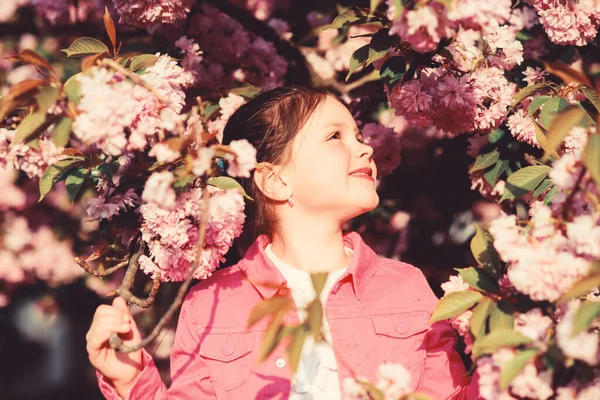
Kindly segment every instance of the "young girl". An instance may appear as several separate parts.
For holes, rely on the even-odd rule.
[[[230,118],[224,131],[223,144],[245,137],[256,149],[259,166],[243,184],[255,201],[248,204],[245,232],[256,238],[238,264],[218,271],[191,289],[182,306],[171,356],[171,386],[167,390],[152,359],[144,349],[130,354],[115,353],[108,345],[108,337],[115,331],[129,343],[139,342],[140,335],[123,299],[117,297],[111,306],[103,305],[98,308],[87,336],[87,348],[92,365],[97,369],[100,389],[108,399],[339,399],[343,396],[342,383],[348,376],[362,376],[372,380],[379,366],[385,362],[401,363],[411,373],[412,390],[431,395],[434,399],[469,399],[477,397],[475,385],[469,385],[461,359],[454,349],[456,335],[446,321],[427,325],[437,300],[420,270],[406,263],[379,257],[365,244],[357,233],[342,233],[345,221],[376,208],[378,201],[373,149],[362,142],[362,136],[350,112],[337,97],[321,89],[284,86],[264,92],[239,108]],[[309,273],[326,270],[329,274],[321,299],[324,306],[324,343],[305,342],[297,374],[293,376],[285,355],[285,345],[279,345],[266,360],[258,364],[257,357],[269,320],[264,320],[247,329],[250,312],[261,301],[280,293],[292,296],[299,312],[287,312],[285,324],[298,324],[306,314],[301,309],[315,297]]]

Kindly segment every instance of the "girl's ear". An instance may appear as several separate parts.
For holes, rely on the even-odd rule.
[[[279,201],[286,201],[291,197],[292,193],[291,187],[283,176],[281,175],[282,167],[269,163],[262,162],[254,171],[253,176],[254,181],[259,190],[263,193],[263,195],[272,200]]]

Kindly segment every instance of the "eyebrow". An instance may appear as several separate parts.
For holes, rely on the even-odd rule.
[[[341,128],[342,128],[348,125],[345,124],[343,123],[332,122],[324,126],[323,128],[327,128],[331,126],[335,126]],[[362,132],[361,131],[360,128],[356,125],[355,124],[353,131],[358,134]]]

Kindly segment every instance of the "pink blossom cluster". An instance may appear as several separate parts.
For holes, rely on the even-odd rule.
[[[231,88],[236,82],[244,82],[261,87],[268,87],[281,84],[283,77],[287,71],[288,64],[286,60],[278,54],[273,43],[267,41],[251,33],[238,21],[222,13],[216,8],[207,3],[203,3],[199,12],[192,16],[187,34],[196,40],[203,51],[203,60],[194,70],[199,80],[194,85],[200,88],[218,91]]]
[[[15,185],[14,179],[16,175],[14,167],[10,164],[5,166],[0,165],[0,193],[3,193],[0,197],[0,211],[4,212],[10,209],[18,209],[24,206],[26,202],[26,194],[22,189]]]
[[[536,301],[555,301],[569,289],[575,281],[587,274],[590,266],[590,259],[597,256],[594,244],[594,235],[583,238],[578,234],[580,229],[587,229],[585,233],[594,232],[594,228],[576,226],[571,234],[565,234],[556,226],[551,208],[539,202],[534,202],[530,210],[531,218],[530,226],[524,229],[518,227],[515,215],[503,215],[491,223],[490,232],[494,238],[494,245],[502,260],[509,263],[508,274],[510,281],[518,291],[529,296]],[[576,244],[578,239],[584,241],[579,248]]]
[[[452,36],[452,28],[450,22],[447,18],[445,6],[438,2],[431,2],[414,9],[405,8],[399,18],[394,18],[394,23],[390,29],[389,35],[397,34],[402,39],[408,42],[417,51],[423,53],[429,52],[435,50],[441,39]]]
[[[119,22],[142,28],[147,28],[151,25],[160,24],[172,24],[186,18],[191,9],[192,3],[190,0],[113,0],[114,5],[120,17]]]
[[[226,97],[221,98],[219,101],[219,116],[214,120],[209,121],[207,124],[208,131],[216,137],[219,143],[222,143],[223,131],[231,115],[242,105],[246,103],[246,101],[243,97],[233,93],[229,93]]]
[[[456,135],[462,133],[493,129],[503,122],[505,118],[505,113],[515,91],[515,85],[508,82],[501,69],[493,67],[487,68],[480,68],[461,76],[455,76],[440,67],[424,69],[420,74],[419,78],[403,84],[396,84],[388,94],[388,98],[397,115],[403,115],[412,126],[421,127],[432,125],[450,135]]]
[[[184,71],[171,57],[162,55],[141,77],[154,91],[125,79],[119,74],[100,67],[95,67],[79,76],[82,96],[77,107],[78,114],[73,125],[73,134],[85,144],[96,146],[109,155],[118,156],[127,151],[145,149],[148,144],[155,142],[157,133],[164,129],[171,130],[181,121],[180,113],[185,102],[185,96],[183,89],[194,81],[192,73]]]
[[[71,0],[4,0],[0,12],[0,22],[8,21],[17,11],[21,7],[29,6],[34,8],[37,14],[52,25],[63,24],[72,24],[78,22],[100,21],[104,12],[105,0],[80,0],[76,3]]]
[[[486,29],[493,28],[502,25],[508,21],[511,16],[512,4],[511,0],[453,0],[448,11],[448,19],[461,26],[466,29],[471,29],[485,32]]]
[[[410,373],[402,364],[386,362],[379,366],[375,379],[372,384],[377,389],[383,394],[383,400],[396,400],[400,399],[411,392],[411,377]],[[349,400],[366,400],[372,398],[367,391],[365,387],[359,382],[368,382],[368,380],[362,377],[355,378],[349,377],[343,381],[343,389],[344,399]]]
[[[240,235],[245,217],[243,196],[237,191],[217,189],[209,186],[211,196],[207,199],[202,199],[202,189],[194,188],[175,198],[175,193],[171,185],[174,179],[170,172],[160,172],[152,175],[146,184],[142,198],[145,202],[140,208],[143,221],[141,230],[143,239],[149,246],[149,256],[143,255],[140,259],[140,268],[153,278],[159,277],[164,281],[183,281],[187,276],[190,267],[196,258],[200,219],[202,214],[201,206],[203,201],[208,201],[208,215],[205,244],[200,257],[200,263],[194,274],[195,279],[207,279],[223,260],[224,256],[232,245],[234,239]]]
[[[366,123],[361,129],[364,143],[374,148],[373,158],[377,167],[377,176],[382,177],[391,173],[401,164],[401,150],[400,137],[395,133],[393,129],[377,123]]]
[[[588,215],[593,217],[596,212],[592,200],[600,195],[600,189],[591,176],[587,171],[583,173],[576,191],[574,194],[569,193],[576,188],[579,176],[582,174],[583,163],[582,158],[582,152],[575,152],[564,154],[553,163],[549,176],[555,185],[559,190],[554,196],[550,205],[555,214],[560,213],[570,195],[568,206],[573,215],[578,216]]]
[[[37,149],[22,142],[13,144],[9,147],[16,133],[15,130],[0,128],[0,167],[5,167],[10,164],[16,169],[20,170],[26,173],[29,178],[40,178],[48,165],[53,164],[65,157],[61,154],[64,148],[55,146],[54,142],[49,139],[47,135],[42,136],[37,142]]]
[[[470,323],[473,313],[471,310],[467,310],[449,319],[449,321],[453,328],[464,338],[466,347],[464,352],[470,353],[472,349],[473,341],[470,331]],[[464,281],[461,275],[454,275],[449,277],[449,280],[441,285],[443,291],[445,296],[451,293],[469,290],[470,286]]]
[[[515,357],[515,352],[507,348],[501,348],[489,356],[480,357],[476,360],[480,397],[486,400],[507,400],[523,398],[545,400],[551,398],[554,393],[552,386],[552,377],[550,372],[546,371],[538,371],[533,362],[527,363],[520,373],[512,380],[508,389],[503,392],[499,391],[498,385],[500,374],[500,368]]]
[[[22,283],[36,279],[43,280],[52,287],[72,282],[84,272],[73,260],[72,244],[67,240],[59,240],[51,229],[45,224],[33,230],[25,217],[8,212],[4,216],[4,220],[0,228],[3,233],[0,243],[0,281],[3,287],[9,290]],[[7,305],[8,299],[5,293],[0,292],[0,305]]]
[[[545,0],[527,0],[539,14],[539,19],[545,30],[549,38],[555,43],[562,45],[569,45],[584,46],[597,36],[600,23],[600,3],[596,0],[567,0],[563,1]]]
[[[290,5],[290,0],[245,0],[245,8],[249,11],[258,19],[264,21],[270,18],[275,11],[280,10],[288,9]]]

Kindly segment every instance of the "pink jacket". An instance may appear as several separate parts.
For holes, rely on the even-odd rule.
[[[269,238],[260,236],[236,265],[216,272],[212,277],[197,284],[189,292],[182,306],[171,356],[171,386],[167,390],[152,359],[144,349],[144,368],[131,391],[129,399],[287,399],[291,383],[292,373],[286,361],[284,342],[264,362],[256,363],[257,355],[268,321],[261,321],[247,331],[247,321],[252,308],[262,299],[271,297],[286,286],[285,280],[264,252]],[[428,325],[428,320],[438,300],[419,269],[405,263],[380,257],[366,245],[357,232],[344,235],[345,245],[355,250],[346,272],[334,285],[329,295],[325,312],[330,325],[334,352],[337,361],[340,386],[345,378],[354,374],[372,379],[379,365],[386,361],[401,363],[410,371],[415,390],[429,395],[436,399],[473,399],[478,398],[476,384],[470,385],[461,359],[455,350],[455,333],[446,321]],[[118,393],[98,372],[100,390],[109,399],[119,399]],[[287,312],[285,323],[298,323],[298,312]]]

